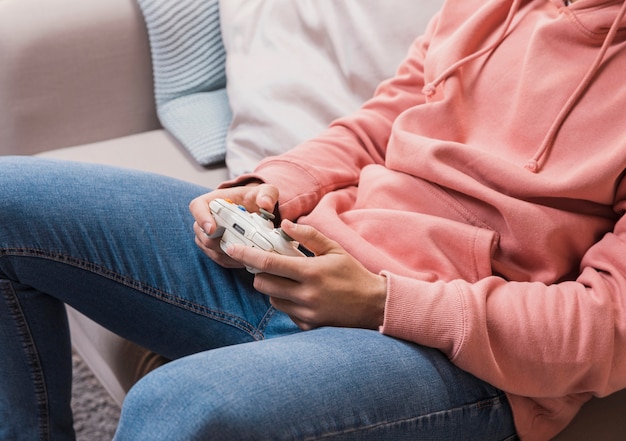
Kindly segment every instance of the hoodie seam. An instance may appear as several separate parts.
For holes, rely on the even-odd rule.
[[[456,198],[447,190],[438,184],[430,182],[432,185],[426,188],[437,197],[447,206],[470,225],[477,227],[486,229],[498,233],[493,227],[487,224],[471,210]]]
[[[457,347],[450,356],[450,360],[453,361],[458,357],[462,350],[465,344],[466,340],[468,325],[465,296],[462,287],[455,281],[453,281],[452,284],[459,298],[460,303],[461,325],[461,337],[459,343]]]
[[[283,158],[273,158],[272,162],[261,164],[256,171],[260,176],[263,176],[263,171],[269,164],[282,164],[287,166],[296,168],[303,174],[307,175],[310,179],[314,187],[314,190],[310,190],[306,193],[316,195],[318,200],[331,189],[337,187],[341,188],[355,184],[354,179],[347,179],[343,181],[340,181],[333,186],[329,185],[323,185],[315,174],[311,173],[309,169],[297,161]],[[300,198],[296,197],[284,201],[283,203],[285,204]],[[299,175],[297,171],[294,175],[295,176]],[[268,182],[272,183],[268,180]]]

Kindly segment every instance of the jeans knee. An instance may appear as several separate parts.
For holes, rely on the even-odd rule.
[[[213,376],[205,371],[197,379],[198,366],[179,360],[159,368],[140,380],[130,391],[125,400],[115,441],[127,441],[139,439],[182,441],[211,439],[230,440],[246,439],[268,433],[262,426],[264,409],[257,407],[246,392],[246,388],[235,378],[228,380],[219,374]]]
[[[206,385],[200,384],[191,376],[187,376],[185,369],[171,369],[166,365],[148,374],[133,386],[125,398],[118,428],[114,441],[127,441],[141,439],[181,441],[204,439],[202,434],[211,433],[216,433],[211,427],[211,418],[213,414],[211,410],[212,395],[206,391]]]
[[[48,206],[47,201],[50,195],[50,185],[42,182],[42,177],[45,173],[45,169],[36,158],[26,157],[0,157],[0,201],[0,219],[4,228],[10,220],[20,221],[25,224],[34,209],[44,210]]]
[[[172,392],[166,383],[160,384],[160,376],[157,369],[143,378],[131,388],[125,398],[117,431],[115,436],[115,440],[127,440],[140,439],[148,433],[156,429],[155,423],[160,424],[162,414],[167,412],[166,408],[170,407],[174,413],[180,407],[177,394],[168,395]]]

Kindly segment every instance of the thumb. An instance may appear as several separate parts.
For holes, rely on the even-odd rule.
[[[263,208],[271,213],[273,212],[278,200],[279,195],[278,188],[272,185],[266,184],[262,184],[258,186],[256,197],[256,204],[259,208]]]
[[[281,224],[282,230],[294,240],[298,242],[307,249],[312,252],[317,256],[339,252],[342,248],[338,243],[330,239],[313,227],[306,225],[296,224],[288,220],[283,220]]]

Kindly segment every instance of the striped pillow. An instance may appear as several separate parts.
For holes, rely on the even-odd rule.
[[[137,0],[145,19],[149,37],[153,65],[155,97],[158,117],[161,123],[191,154],[202,165],[218,163],[225,159],[225,139],[231,119],[231,114],[226,93],[225,53],[220,30],[219,2],[215,0]]]

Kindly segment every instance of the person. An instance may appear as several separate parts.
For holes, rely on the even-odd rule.
[[[626,89],[621,84],[626,65],[626,1],[582,0],[567,4],[560,0],[449,0],[414,44],[394,77],[380,84],[374,97],[353,114],[334,121],[324,133],[278,157],[264,159],[255,170],[213,190],[149,174],[92,165],[28,158],[3,158],[0,162],[0,350],[0,439],[72,439],[70,400],[70,347],[63,303],[69,304],[123,336],[174,360],[145,377],[129,391],[115,440],[272,439],[400,440],[407,439],[548,440],[562,430],[590,396],[605,396],[626,386],[626,219],[626,115]],[[208,204],[216,198],[228,198],[251,211],[274,210],[284,231],[315,254],[311,257],[283,256],[236,244],[221,250]]]

